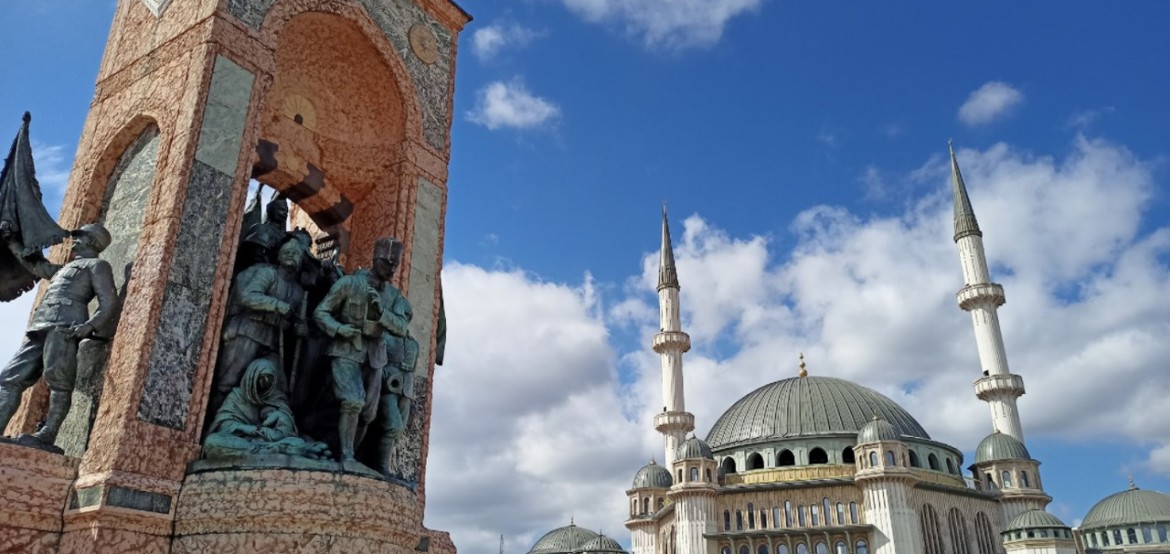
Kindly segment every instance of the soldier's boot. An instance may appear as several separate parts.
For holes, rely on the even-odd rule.
[[[46,444],[53,444],[60,428],[71,407],[71,393],[67,391],[50,391],[49,405],[44,424],[40,429],[31,435]]]
[[[388,433],[380,440],[378,453],[379,465],[378,471],[385,477],[389,479],[392,475],[391,462],[391,458],[394,453],[397,437],[397,433]]]
[[[356,461],[354,453],[354,444],[356,436],[359,413],[348,411],[342,411],[339,418],[339,441],[341,462],[351,462]]]
[[[0,435],[3,435],[5,429],[18,408],[21,400],[21,391],[9,389],[0,388]]]

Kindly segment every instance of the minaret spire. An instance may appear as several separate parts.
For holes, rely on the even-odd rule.
[[[952,168],[952,187],[954,198],[955,232],[954,239],[958,247],[966,285],[957,294],[958,306],[971,314],[983,376],[975,382],[976,395],[989,404],[995,430],[1012,436],[1023,443],[1024,439],[1016,399],[1025,392],[1022,377],[1010,373],[997,311],[1006,301],[1002,285],[991,282],[982,239],[982,233],[977,223],[953,148],[949,143]]]
[[[662,372],[663,411],[655,416],[655,429],[664,435],[665,465],[669,469],[675,460],[677,447],[685,440],[686,434],[694,430],[694,416],[685,411],[683,387],[682,355],[690,349],[690,337],[681,330],[679,286],[670,236],[666,207],[664,203],[662,215],[662,242],[660,254],[659,281],[657,286],[660,308],[660,332],[653,337],[652,348],[660,355]]]

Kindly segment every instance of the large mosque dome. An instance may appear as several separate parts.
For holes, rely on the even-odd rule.
[[[770,442],[796,438],[832,435],[845,435],[853,437],[876,416],[889,423],[900,436],[929,440],[929,435],[909,413],[892,400],[873,390],[842,379],[819,376],[805,376],[781,380],[764,386],[746,395],[733,405],[716,421],[707,438],[707,443],[716,451],[755,443]]]
[[[1112,495],[1100,501],[1091,509],[1082,522],[1081,528],[1086,529],[1110,526],[1122,526],[1146,523],[1170,523],[1170,495],[1156,491],[1139,489],[1135,487]]]
[[[570,524],[570,525],[552,530],[539,539],[530,550],[530,554],[574,554],[582,551],[583,546],[600,536],[593,531]]]

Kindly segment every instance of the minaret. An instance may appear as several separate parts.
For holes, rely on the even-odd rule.
[[[1011,436],[1023,443],[1024,439],[1016,399],[1025,392],[1022,377],[1010,373],[997,313],[998,307],[1006,303],[1002,285],[991,282],[980,230],[967,193],[953,149],[953,144],[949,144],[952,170],[955,233],[954,239],[958,246],[966,285],[957,294],[958,306],[971,314],[983,376],[975,382],[976,396],[989,404],[995,430]]]
[[[690,349],[690,337],[681,330],[679,294],[680,290],[669,231],[666,208],[664,203],[662,214],[662,240],[660,256],[659,279],[657,287],[660,307],[660,332],[653,337],[652,347],[661,357],[663,396],[663,410],[654,417],[655,429],[664,435],[665,449],[665,467],[672,467],[675,460],[677,448],[694,428],[694,415],[685,411],[683,387],[682,355]]]

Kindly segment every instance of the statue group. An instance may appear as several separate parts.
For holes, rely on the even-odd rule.
[[[243,463],[261,458],[295,464],[299,460],[336,460],[347,470],[373,469],[388,479],[402,479],[392,472],[396,444],[410,421],[419,346],[408,330],[413,310],[404,295],[391,282],[402,259],[403,243],[391,237],[376,240],[372,266],[346,275],[333,256],[320,259],[311,254],[312,236],[302,229],[287,230],[288,204],[279,194],[268,203],[263,220],[250,208],[243,226],[204,425],[203,459],[219,463]],[[79,343],[109,326],[120,306],[110,264],[98,257],[111,242],[111,235],[100,223],[87,224],[72,232],[59,228],[42,205],[28,141],[28,114],[0,174],[0,238],[7,247],[0,250],[0,300],[10,300],[31,289],[39,278],[50,281],[26,331],[23,344],[0,373],[0,433],[18,410],[24,390],[43,378],[49,390],[49,407],[37,431],[0,440],[60,452],[53,442],[69,410],[77,372]],[[60,266],[43,257],[43,249],[70,239],[70,261]]]

